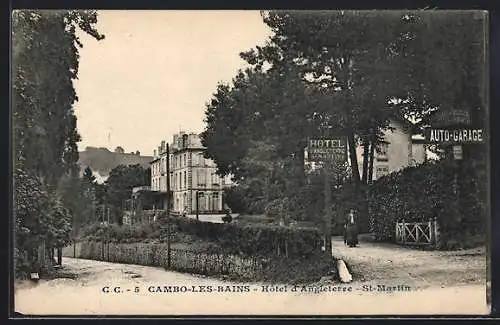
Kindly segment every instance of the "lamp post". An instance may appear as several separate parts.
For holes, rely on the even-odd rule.
[[[110,209],[111,208],[107,207],[107,227],[106,225],[107,231],[107,259],[109,262],[109,257],[110,233]]]
[[[196,191],[196,199],[195,197],[196,201],[196,220],[199,220],[199,193],[200,192]]]
[[[204,192],[200,192],[196,191],[196,220],[199,220],[199,199],[200,197],[204,197]]]

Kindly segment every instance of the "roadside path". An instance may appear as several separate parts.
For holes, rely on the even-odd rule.
[[[474,285],[403,292],[366,292],[362,290],[363,283],[354,283],[350,285],[332,284],[336,291],[316,293],[312,292],[292,292],[291,286],[275,288],[286,292],[264,292],[260,283],[245,284],[167,271],[161,268],[111,263],[64,257],[63,262],[63,271],[77,275],[76,279],[66,279],[42,280],[37,284],[27,282],[17,283],[15,293],[15,308],[17,312],[34,315],[378,315],[439,314],[485,314],[489,311],[486,305],[484,285]],[[164,286],[180,286],[195,287],[199,292],[189,292],[171,293],[165,292]],[[249,285],[248,292],[224,292],[228,287]],[[119,293],[103,293],[103,287],[120,287]],[[200,292],[203,287],[212,286],[213,292]],[[219,291],[219,285],[225,290]]]
[[[377,243],[366,241],[361,236],[359,246],[354,248],[345,247],[342,237],[333,237],[332,242],[332,249],[334,257],[344,259],[353,274],[354,282],[389,282],[395,284],[406,284],[418,289],[433,287],[445,287],[470,284],[486,285],[486,255],[484,247],[459,251],[425,251],[387,243]]]

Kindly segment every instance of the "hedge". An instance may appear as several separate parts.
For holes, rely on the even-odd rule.
[[[174,242],[185,235],[215,243],[227,253],[244,256],[274,256],[297,257],[306,257],[321,251],[322,241],[321,233],[317,229],[254,224],[243,224],[233,223],[225,224],[204,222],[182,216],[178,217],[171,217],[171,231]],[[105,226],[95,225],[87,229],[84,235],[84,239],[100,241],[108,239],[113,242],[122,243],[140,242],[146,239],[156,239],[162,242],[166,242],[167,228],[166,224],[162,221],[146,225],[136,226],[125,225],[121,226],[113,225],[109,227],[109,238]]]
[[[440,247],[447,249],[466,247],[470,245],[469,240],[474,236],[486,235],[486,183],[482,182],[471,167],[464,166],[460,169],[450,161],[442,161],[438,162],[430,162],[398,171],[382,177],[372,184],[369,189],[370,230],[375,236],[375,240],[384,241],[394,241],[396,222],[403,219],[408,222],[425,222],[432,218],[437,218],[440,229]],[[456,179],[461,189],[458,195],[453,186],[455,171],[461,175]]]
[[[220,251],[195,251],[183,249],[171,249],[171,270],[214,276],[223,276],[242,281],[269,281],[275,283],[305,283],[317,281],[334,270],[332,261],[326,259],[321,255],[312,255],[306,260],[279,258],[270,258],[258,256],[244,257]],[[79,258],[85,258],[95,260],[102,260],[110,262],[132,264],[167,268],[167,246],[163,243],[141,243],[119,244],[115,243],[105,244],[103,250],[102,243],[90,241],[80,242]]]

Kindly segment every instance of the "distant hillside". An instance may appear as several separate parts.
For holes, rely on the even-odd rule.
[[[112,152],[106,148],[86,147],[84,151],[79,151],[79,159],[78,163],[80,167],[81,173],[88,166],[95,172],[96,172],[103,177],[107,178],[111,170],[120,164],[125,165],[130,165],[139,164],[145,168],[150,167],[149,163],[153,160],[153,156],[144,156],[128,153],[120,153]]]

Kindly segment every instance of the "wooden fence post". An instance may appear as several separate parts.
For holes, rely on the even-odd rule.
[[[439,248],[439,244],[440,238],[438,220],[437,222],[437,217],[434,217],[434,232],[435,242],[436,248]]]
[[[405,244],[406,242],[406,228],[404,219],[402,219],[402,244]]]
[[[399,237],[399,223],[396,219],[395,228],[395,242],[398,243],[399,239],[400,235]]]
[[[429,219],[428,224],[428,229],[430,244],[433,245],[435,240],[435,236],[433,234],[432,223],[432,219],[433,218]]]

